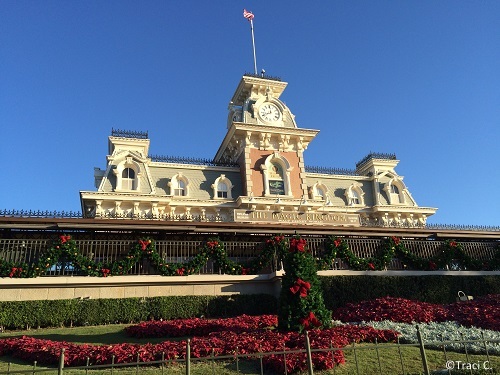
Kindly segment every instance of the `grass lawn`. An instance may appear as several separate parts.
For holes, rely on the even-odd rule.
[[[165,341],[160,338],[139,339],[127,336],[124,332],[125,324],[114,325],[66,328],[57,328],[23,331],[12,331],[0,333],[0,338],[20,336],[24,335],[56,341],[64,341],[78,343],[101,344],[134,343],[141,344]],[[344,349],[346,364],[329,371],[314,373],[323,375],[330,374],[346,375],[355,374],[359,367],[359,374],[379,374],[390,375],[403,373],[399,350],[391,344],[380,344],[378,348],[380,363],[375,348],[372,344],[362,344],[356,346],[356,359],[351,347]],[[185,366],[181,364],[175,364],[165,368],[155,367],[145,367],[138,370],[134,367],[89,371],[91,375],[108,374],[132,375],[137,374],[145,375],[154,374],[185,374]],[[237,374],[235,362],[223,362],[217,361],[213,363],[201,363],[195,362],[191,367],[191,374],[213,374],[230,375]],[[420,374],[422,370],[422,364],[418,347],[401,347],[405,374]],[[0,372],[6,371],[9,367],[11,371],[22,370],[33,370],[33,364],[26,364],[15,358],[4,356],[0,358]],[[446,361],[443,351],[425,349],[430,370],[444,369]],[[447,352],[447,359],[464,363],[479,363],[481,367],[487,359],[485,355],[470,355],[468,360],[464,353]],[[239,366],[240,374],[260,374],[259,360],[253,361],[240,361]],[[490,356],[489,366],[496,371],[492,373],[500,373],[500,356]],[[85,371],[65,369],[64,374],[85,375]],[[483,371],[474,370],[460,373],[484,374]],[[55,370],[47,373],[52,374],[58,372]],[[269,371],[264,370],[264,374],[270,374]]]

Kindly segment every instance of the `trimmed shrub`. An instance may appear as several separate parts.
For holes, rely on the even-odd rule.
[[[272,314],[277,312],[277,300],[272,295],[257,295],[205,296],[172,296],[145,298],[104,299],[89,299],[22,301],[0,301],[0,328],[9,329],[25,329],[42,327],[98,325],[121,323],[131,323],[154,319],[164,319],[187,318],[203,316],[208,317],[220,317],[235,316],[245,314],[249,315]]]
[[[500,293],[500,276],[451,276],[437,275],[415,276],[378,276],[364,275],[362,276],[335,276],[321,277],[324,298],[327,308],[331,309],[343,306],[350,302],[358,302],[387,296],[398,297],[432,303],[445,304],[455,302],[458,290],[462,290],[469,295],[478,296]]]

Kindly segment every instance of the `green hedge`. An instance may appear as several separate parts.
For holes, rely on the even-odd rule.
[[[500,276],[444,276],[440,275],[418,276],[362,276],[335,276],[321,277],[325,303],[327,308],[331,309],[343,306],[349,302],[357,302],[387,296],[398,297],[432,303],[445,304],[456,302],[457,291],[463,290],[467,295],[478,296],[490,294],[500,294]]]
[[[144,298],[107,299],[16,301],[0,301],[0,328],[9,329],[19,329],[43,327],[98,325],[120,323],[133,323],[153,319],[165,319],[199,317],[225,317],[246,314],[252,315],[269,314],[276,314],[278,305],[275,297],[263,294],[253,295],[207,296],[175,296]],[[454,302],[458,291],[462,290],[469,295],[478,296],[490,294],[500,294],[500,276],[364,276],[342,276],[320,277],[326,308],[332,309],[342,306],[349,302],[354,302],[388,296],[399,297],[434,303],[446,304]]]
[[[166,319],[200,317],[220,317],[235,316],[243,314],[253,315],[268,314],[275,314],[277,310],[277,301],[274,296],[262,294],[254,295],[206,296],[171,296],[146,298],[63,300],[15,301],[0,301],[0,328],[9,329],[21,329],[43,327],[70,326],[99,325],[118,323],[131,323],[154,319]]]

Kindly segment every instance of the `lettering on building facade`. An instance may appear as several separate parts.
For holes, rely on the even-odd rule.
[[[236,209],[234,212],[234,222],[267,222],[302,223],[307,224],[309,223],[335,225],[360,226],[360,216],[357,214],[329,213],[309,212],[277,212],[262,210],[256,210],[252,211],[241,209]]]

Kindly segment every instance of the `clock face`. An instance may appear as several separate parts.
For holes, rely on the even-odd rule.
[[[280,112],[278,108],[274,105],[270,103],[266,103],[262,105],[261,105],[259,109],[259,114],[262,119],[267,122],[275,122],[279,120],[280,116]]]

